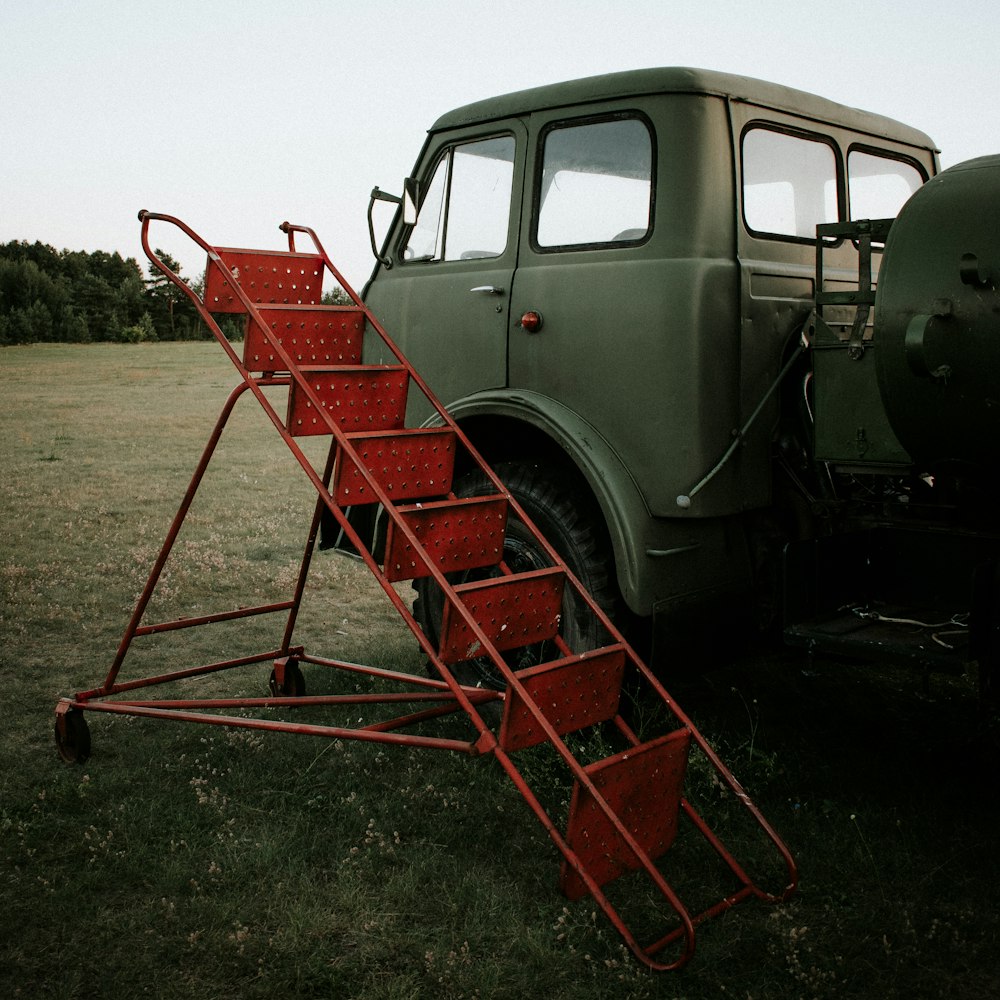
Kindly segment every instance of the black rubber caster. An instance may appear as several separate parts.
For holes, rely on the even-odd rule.
[[[57,714],[55,725],[55,739],[57,750],[61,758],[68,763],[83,764],[91,755],[91,740],[89,728],[81,710],[72,708]]]

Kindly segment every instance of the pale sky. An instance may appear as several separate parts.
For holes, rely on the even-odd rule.
[[[941,148],[943,166],[1000,150],[1000,79],[996,67],[1000,27],[1000,6],[990,0],[823,0],[572,0],[408,0],[166,0],[0,0],[0,240],[39,240],[61,249],[118,251],[145,266],[136,214],[143,208],[180,217],[215,245],[282,248],[278,224],[285,219],[314,227],[347,279],[359,289],[372,269],[365,214],[372,186],[398,192],[432,121],[453,107],[512,90],[617,70],[675,65],[717,69],[772,80],[904,121],[927,132]],[[201,253],[157,228],[152,240],[177,256],[189,278],[204,268]]]

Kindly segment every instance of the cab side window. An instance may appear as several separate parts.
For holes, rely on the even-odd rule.
[[[750,230],[761,234],[802,239],[815,239],[816,224],[838,222],[837,157],[832,146],[824,140],[755,126],[745,133],[742,144],[743,207],[746,225]]]
[[[513,136],[505,135],[449,147],[438,160],[421,205],[417,220],[407,237],[403,252],[404,261],[448,261],[498,257],[505,251],[508,240],[515,144]]]
[[[852,149],[848,154],[848,185],[851,219],[871,219],[894,218],[907,200],[926,180],[915,164],[861,149]]]
[[[651,228],[653,196],[653,142],[649,127],[639,117],[620,117],[615,119],[574,124],[561,123],[544,135],[541,174],[538,182],[535,242],[542,250],[576,249],[638,242],[646,238]]]

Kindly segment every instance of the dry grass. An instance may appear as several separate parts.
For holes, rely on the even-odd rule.
[[[678,976],[649,976],[627,956],[614,932],[584,902],[567,906],[555,890],[557,863],[543,833],[491,762],[352,744],[94,716],[94,756],[83,769],[61,764],[52,745],[52,712],[57,696],[99,683],[233,375],[213,344],[15,348],[2,351],[1,440],[0,669],[4,681],[0,829],[0,989],[4,996],[457,998],[736,997],[740,1000],[949,996],[980,1000],[997,996],[997,741],[994,729],[976,730],[974,694],[966,683],[934,681],[925,697],[904,678],[774,654],[668,680],[794,849],[802,870],[802,891],[780,909],[746,906],[705,929],[694,964]],[[210,611],[286,594],[299,560],[313,499],[253,406],[239,407],[180,542],[152,616]],[[315,653],[420,668],[415,646],[361,566],[324,553],[316,558],[297,638]],[[137,670],[273,644],[273,624],[254,620],[226,630],[198,629],[153,642],[128,668]],[[205,681],[215,691],[263,692],[268,670]],[[544,785],[547,766],[540,756],[533,776]]]

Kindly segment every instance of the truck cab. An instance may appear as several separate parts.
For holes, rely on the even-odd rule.
[[[939,169],[933,141],[915,129],[802,92],[740,76],[681,67],[618,73],[532,89],[471,104],[443,115],[431,128],[412,172],[418,197],[416,219],[396,213],[363,296],[367,304],[482,453],[580,576],[611,610],[636,619],[690,620],[696,611],[756,593],[760,617],[776,602],[765,581],[776,574],[761,555],[760,538],[809,536],[809,489],[796,482],[812,410],[808,366],[799,356],[816,300],[817,225],[891,216]],[[825,289],[858,287],[858,242],[830,236],[823,242]]]

